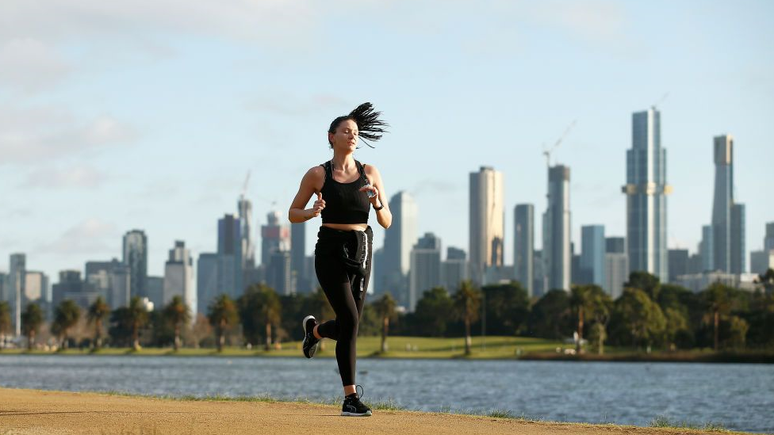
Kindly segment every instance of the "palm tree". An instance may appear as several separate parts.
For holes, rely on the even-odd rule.
[[[712,319],[714,326],[714,350],[719,351],[719,324],[721,315],[725,315],[729,313],[731,309],[731,289],[721,283],[717,282],[709,286],[702,294],[702,298],[708,310],[708,314]]]
[[[131,298],[126,314],[129,325],[130,324],[132,332],[132,338],[133,348],[136,352],[141,349],[139,342],[139,330],[144,327],[148,320],[148,314],[146,308],[139,297],[136,296]]]
[[[381,353],[385,353],[388,347],[386,341],[389,329],[389,323],[391,319],[395,319],[397,316],[396,307],[396,303],[389,292],[387,292],[379,299],[374,304],[375,310],[382,322],[381,341]]]
[[[0,352],[3,348],[5,339],[5,335],[11,330],[11,321],[10,308],[9,304],[5,301],[0,301]]]
[[[36,334],[43,322],[43,315],[42,311],[38,305],[34,303],[29,303],[25,310],[21,315],[21,325],[22,333],[27,337],[28,343],[28,350],[31,351],[34,343]]]
[[[233,300],[225,294],[220,294],[209,307],[208,319],[215,330],[216,336],[217,348],[218,352],[222,352],[223,347],[225,340],[225,333],[239,322],[239,318],[236,306]]]
[[[174,296],[167,306],[164,308],[163,315],[166,320],[174,326],[174,351],[177,352],[180,345],[180,334],[181,326],[191,322],[191,312],[188,306],[184,302],[181,296]]]
[[[464,322],[466,335],[465,340],[465,355],[471,355],[471,334],[470,332],[471,324],[478,320],[481,301],[481,294],[480,290],[474,288],[471,282],[468,280],[462,282],[460,287],[453,297],[454,315],[455,318]]]
[[[106,319],[110,312],[110,308],[101,295],[99,296],[89,308],[87,314],[87,320],[89,324],[94,324],[95,326],[94,349],[97,350],[101,348],[102,342],[102,327],[104,319]]]
[[[281,320],[281,307],[279,299],[275,291],[268,287],[262,285],[260,296],[261,305],[258,315],[259,321],[265,324],[266,338],[265,350],[269,352],[272,342],[272,324],[278,324]]]
[[[570,305],[577,310],[578,316],[577,332],[576,353],[580,354],[582,351],[581,343],[583,339],[584,316],[589,304],[589,291],[587,287],[582,285],[573,285],[571,289],[570,301]]]
[[[57,307],[55,311],[55,318],[50,328],[51,332],[59,338],[61,344],[60,348],[65,350],[68,346],[68,333],[71,328],[77,324],[80,318],[80,309],[76,303],[72,300],[68,299],[61,302]]]

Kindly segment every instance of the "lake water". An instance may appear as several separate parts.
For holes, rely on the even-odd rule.
[[[742,364],[564,362],[532,361],[392,360],[364,359],[358,361],[357,382],[365,387],[365,401],[393,400],[396,404],[413,410],[487,413],[494,410],[508,410],[514,415],[554,421],[627,424],[647,427],[654,418],[662,416],[676,422],[720,423],[730,430],[774,433],[774,365]],[[46,356],[0,355],[0,387],[80,391],[118,391],[148,395],[193,396],[217,395],[244,396],[268,395],[279,398],[330,399],[342,393],[334,359],[189,357],[112,356]]]

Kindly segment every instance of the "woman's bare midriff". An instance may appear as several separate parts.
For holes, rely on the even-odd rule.
[[[365,231],[367,227],[367,224],[345,224],[327,223],[323,223],[322,226],[334,229],[348,231],[354,230]]]

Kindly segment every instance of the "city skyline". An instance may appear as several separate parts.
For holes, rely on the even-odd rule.
[[[467,173],[488,165],[504,173],[505,264],[513,264],[513,205],[530,202],[539,214],[546,209],[542,152],[575,119],[578,124],[552,156],[572,169],[572,241],[579,247],[581,225],[605,224],[606,235],[625,236],[624,155],[630,145],[630,114],[656,104],[662,114],[662,140],[669,153],[668,180],[676,188],[669,200],[668,247],[694,250],[702,235],[692,216],[699,214],[707,225],[712,209],[714,170],[709,149],[713,136],[734,134],[736,200],[746,205],[746,250],[760,250],[764,224],[774,216],[774,205],[762,201],[773,178],[765,165],[772,151],[766,125],[774,112],[771,52],[765,42],[774,36],[766,19],[774,7],[766,1],[739,5],[711,2],[652,5],[605,2],[480,4],[474,18],[462,4],[430,2],[415,6],[407,3],[266,6],[241,4],[214,15],[194,1],[182,14],[201,25],[193,28],[171,19],[174,4],[161,0],[146,10],[84,3],[83,8],[60,8],[55,27],[23,2],[12,2],[11,13],[1,14],[0,49],[0,182],[5,206],[0,212],[0,258],[24,251],[29,265],[55,279],[59,270],[82,269],[85,260],[119,258],[121,235],[137,227],[149,236],[148,274],[162,276],[168,248],[181,239],[194,255],[213,251],[215,219],[231,212],[240,193],[253,202],[253,228],[259,228],[269,210],[284,214],[305,170],[330,158],[324,131],[331,119],[365,100],[372,101],[393,127],[376,149],[360,149],[357,158],[380,167],[388,197],[402,189],[412,194],[420,208],[416,233],[434,232],[446,246],[467,247]],[[332,54],[348,50],[370,54],[368,73]],[[338,25],[341,8],[372,18],[345,27]],[[310,222],[305,253],[310,254],[315,233]],[[129,40],[125,34],[143,34],[143,40]],[[377,227],[376,249],[385,234]],[[714,25],[721,20],[727,25],[721,34]],[[534,233],[542,234],[538,215]],[[246,190],[244,175],[253,172]]]

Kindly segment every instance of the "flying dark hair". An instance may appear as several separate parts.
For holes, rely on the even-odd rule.
[[[390,125],[380,119],[381,112],[374,110],[373,105],[369,102],[365,102],[353,110],[347,115],[338,117],[334,119],[329,128],[328,132],[334,134],[340,123],[346,120],[352,120],[357,124],[360,138],[369,148],[374,148],[368,141],[376,142],[381,139],[382,135],[387,131],[384,129]]]

